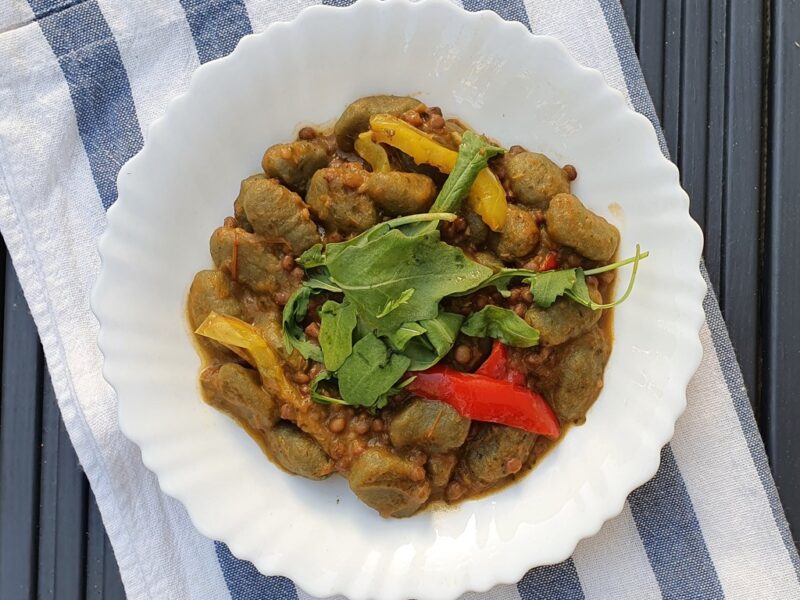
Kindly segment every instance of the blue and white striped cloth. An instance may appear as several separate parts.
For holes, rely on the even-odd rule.
[[[206,539],[194,529],[181,505],[160,493],[155,477],[143,467],[138,449],[117,430],[115,397],[100,375],[101,358],[96,346],[97,324],[89,309],[89,291],[100,265],[95,244],[105,225],[105,212],[117,198],[115,182],[119,167],[142,147],[149,123],[161,115],[168,100],[184,91],[196,66],[231,52],[244,34],[260,31],[276,20],[289,20],[311,0],[23,0],[0,0],[0,226],[38,327],[64,422],[94,491],[117,558],[127,594],[132,599],[309,598],[287,578],[262,576],[248,563],[234,558],[224,544]],[[688,409],[679,421],[673,442],[662,451],[661,468],[654,479],[631,494],[622,513],[592,538],[580,543],[572,557],[561,564],[531,570],[517,585],[501,586],[479,597],[487,599],[580,598],[800,598],[800,567],[715,296],[710,291],[705,302],[707,321],[702,331],[704,360],[689,389]],[[462,0],[467,10],[493,9],[505,18],[521,21],[534,32],[558,36],[581,63],[597,68],[660,131],[617,0]]]

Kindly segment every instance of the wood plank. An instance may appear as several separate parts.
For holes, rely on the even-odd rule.
[[[56,596],[56,577],[57,563],[55,542],[58,529],[56,518],[59,495],[59,482],[58,445],[59,427],[61,419],[55,404],[42,403],[41,441],[39,527],[38,566],[38,600],[54,600]],[[47,376],[46,384],[52,387]]]
[[[40,404],[43,363],[36,330],[10,260],[6,256],[2,373],[2,394],[0,410],[0,532],[0,598],[26,599],[35,597],[37,580],[36,573],[39,478]]]
[[[103,531],[104,545],[104,558],[105,562],[104,569],[103,585],[104,593],[103,600],[125,600],[125,591],[120,577],[119,570],[110,541],[104,529]]]
[[[674,161],[679,159],[679,138],[680,114],[682,106],[681,97],[684,81],[682,77],[683,63],[682,44],[683,40],[683,3],[676,1],[667,1],[665,5],[663,25],[664,29],[663,54],[663,82],[662,93],[663,105],[661,117],[661,121],[670,154]]]
[[[640,63],[659,120],[663,123],[664,58],[665,52],[664,26],[665,12],[665,0],[637,0],[638,13],[637,29],[638,33],[637,37]]]
[[[665,112],[672,115],[674,125],[665,127],[673,157],[681,172],[681,182],[690,197],[690,214],[703,228],[705,235],[704,254],[707,268],[715,286],[718,281],[721,236],[718,231],[721,222],[719,194],[709,194],[711,179],[718,183],[719,177],[709,177],[710,173],[719,173],[722,162],[720,127],[709,128],[708,124],[710,100],[724,104],[724,88],[719,81],[712,81],[710,65],[711,58],[708,37],[711,24],[711,11],[708,3],[687,3],[681,18],[680,48],[667,55],[666,73],[673,72],[678,79],[667,87],[676,87],[679,93],[665,108]],[[724,53],[721,64],[719,60],[713,65],[715,71],[724,70]],[[712,136],[715,142],[713,154],[709,153]]]
[[[623,7],[657,111],[661,118],[673,158],[681,170],[682,183],[691,197],[690,212],[705,231],[704,258],[713,286],[719,297],[753,406],[758,414],[759,321],[752,316],[758,313],[760,206],[763,191],[760,182],[761,162],[763,2],[757,0],[749,3],[725,2],[706,3],[623,0]]]
[[[88,501],[87,493],[88,485],[63,424],[50,380],[46,376],[43,396],[41,480],[40,527],[39,531],[38,600],[77,600],[84,597],[85,571],[86,522]]]
[[[759,364],[761,353],[761,325],[757,315],[760,309],[760,249],[762,210],[766,189],[762,181],[762,165],[765,158],[762,123],[764,76],[764,3],[760,1],[730,3],[728,12],[727,49],[728,58],[725,94],[727,101],[726,119],[722,126],[727,133],[723,170],[723,226],[721,283],[717,289],[721,306],[740,365],[746,386],[757,417],[760,410]]]
[[[797,401],[797,391],[800,387],[800,318],[796,306],[800,291],[800,237],[796,231],[800,219],[800,204],[796,195],[800,189],[800,169],[797,164],[800,153],[800,72],[797,67],[800,57],[800,37],[797,26],[800,21],[800,2],[789,0],[772,0],[769,89],[769,137],[768,198],[766,204],[765,270],[762,287],[765,330],[763,381],[765,440],[770,461],[777,485],[796,538],[800,535],[800,423],[800,405]]]
[[[87,522],[86,580],[86,600],[103,600],[104,549],[101,517],[92,499],[89,506]]]
[[[639,9],[637,0],[621,0],[621,3],[627,24],[635,47],[638,54],[638,13]]]
[[[86,595],[86,600],[124,600],[125,596],[112,548],[106,534],[98,508],[92,495],[90,499],[88,514],[88,541],[86,561],[87,574]]]

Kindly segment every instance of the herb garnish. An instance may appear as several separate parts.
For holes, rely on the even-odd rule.
[[[404,354],[411,359],[409,371],[419,371],[427,369],[441,360],[450,350],[455,342],[463,319],[463,315],[442,311],[436,318],[421,321],[417,324],[425,329],[425,334],[411,339],[405,347]]]
[[[349,404],[380,408],[380,403],[388,401],[386,394],[407,371],[411,361],[408,357],[391,351],[387,345],[375,335],[370,333],[355,344],[352,352],[336,373],[342,398]]]
[[[442,311],[439,303],[446,297],[465,295],[492,285],[507,296],[509,283],[516,277],[529,284],[538,305],[548,307],[562,294],[593,309],[606,308],[623,301],[629,294],[639,261],[648,255],[637,250],[635,258],[592,270],[571,269],[542,273],[521,269],[504,269],[497,273],[467,257],[460,248],[441,241],[437,223],[453,220],[477,175],[486,167],[490,158],[504,151],[470,131],[464,133],[455,165],[428,213],[404,216],[378,224],[350,240],[311,247],[295,261],[306,270],[308,278],[292,296],[283,311],[284,346],[326,366],[310,384],[310,394],[315,401],[381,408],[411,380],[400,382],[406,372],[425,370],[440,361],[452,348],[459,333],[479,337],[493,337],[510,346],[529,347],[538,344],[539,332],[510,310],[490,305],[464,319],[462,315]],[[590,299],[584,276],[611,270],[632,262],[634,267],[629,289],[615,304],[597,305]],[[306,337],[303,326],[311,296],[323,292],[342,294],[341,302],[329,300],[319,309],[321,321],[318,345]],[[321,393],[318,388],[325,383],[338,386],[339,397]]]
[[[323,363],[323,355],[320,347],[308,340],[301,325],[306,316],[311,295],[316,292],[313,288],[303,284],[290,298],[283,310],[282,317],[282,326],[284,346],[287,352],[291,353],[295,349],[305,358]]]
[[[558,296],[565,295],[576,302],[594,310],[609,309],[625,301],[632,291],[638,269],[639,262],[649,256],[649,252],[642,253],[637,243],[635,256],[630,258],[601,267],[584,271],[580,268],[552,271],[541,273],[533,273],[523,280],[530,284],[534,299],[537,305],[543,308],[551,306]],[[627,289],[623,295],[615,301],[607,304],[598,304],[592,301],[585,280],[586,276],[598,274],[614,270],[631,263],[633,266]]]
[[[627,299],[632,290],[638,268],[638,263],[649,256],[649,252],[642,252],[637,244],[635,256],[607,265],[587,270],[576,268],[540,272],[518,268],[507,268],[499,270],[474,288],[457,295],[464,296],[488,287],[494,287],[505,297],[510,296],[509,286],[514,279],[519,279],[523,282],[529,284],[536,304],[542,308],[549,308],[559,296],[565,295],[575,301],[594,310],[612,308]],[[629,264],[634,265],[626,292],[618,300],[608,304],[598,304],[591,301],[585,281],[585,277],[618,269]]]
[[[470,315],[460,329],[464,334],[475,337],[490,337],[498,340],[509,346],[526,348],[537,345],[539,340],[539,332],[511,310],[492,305],[487,305],[481,310]]]
[[[357,321],[355,307],[346,299],[341,303],[329,300],[320,308],[321,326],[319,338],[326,369],[333,371],[339,369],[347,358],[351,354],[353,345],[352,340]]]
[[[480,172],[488,166],[488,161],[495,156],[504,153],[504,149],[490,144],[478,135],[471,131],[467,131],[463,134],[455,165],[432,206],[430,212],[457,212],[463,200],[469,192],[470,188]],[[432,222],[420,228],[429,232],[437,226]]]
[[[358,247],[348,247],[327,260],[326,265],[332,281],[354,305],[360,318],[372,329],[385,333],[393,331],[405,322],[413,322],[437,317],[439,302],[446,296],[465,291],[478,284],[491,274],[490,269],[468,259],[460,248],[448,244],[440,240],[438,231],[408,236],[404,231],[393,229],[384,235]]]

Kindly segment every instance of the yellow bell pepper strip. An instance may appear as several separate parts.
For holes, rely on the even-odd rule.
[[[301,429],[313,437],[326,451],[330,451],[333,438],[327,426],[318,420],[314,412],[307,409],[312,401],[308,396],[301,394],[297,387],[287,379],[276,351],[269,344],[255,327],[233,317],[221,315],[212,311],[194,333],[215,340],[240,356],[258,370],[262,385],[266,392],[295,408],[297,412],[296,423]]]
[[[379,144],[373,141],[372,136],[372,132],[367,131],[360,134],[356,139],[354,145],[356,153],[371,166],[373,172],[387,172],[391,171],[391,166],[385,149]]]
[[[377,143],[385,143],[396,148],[409,155],[418,164],[428,164],[445,173],[450,173],[456,162],[458,153],[441,145],[430,136],[397,117],[385,114],[381,114],[370,117],[370,126],[372,133],[372,140]],[[505,223],[507,204],[505,191],[497,177],[490,169],[486,168],[479,173],[470,190],[469,199],[470,206],[493,231],[501,231]]]
[[[438,143],[429,135],[399,118],[386,114],[378,114],[370,117],[370,128],[373,133],[372,138],[375,143],[385,143],[399,149],[412,157],[417,164],[430,164],[445,173],[449,173],[454,166],[458,153]]]
[[[241,320],[230,316],[222,315],[212,311],[196,330],[196,334],[215,340],[238,355],[257,369],[263,384],[267,388],[273,386],[280,397],[286,400],[295,399],[298,395],[297,389],[288,380],[282,368],[280,358],[273,348],[269,345],[256,328]]]

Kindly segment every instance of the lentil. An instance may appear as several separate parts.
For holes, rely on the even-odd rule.
[[[314,339],[318,339],[319,334],[320,330],[320,325],[316,322],[312,322],[305,328],[305,332],[308,337]]]
[[[284,306],[288,302],[289,298],[289,294],[286,290],[281,290],[274,293],[273,297],[277,305]]]
[[[419,127],[423,124],[423,120],[420,114],[415,110],[409,110],[401,115],[401,119],[405,121],[411,125],[415,127]]]
[[[342,416],[336,416],[329,422],[328,426],[329,430],[333,433],[339,433],[343,432],[347,424],[345,420]]]
[[[281,149],[280,147],[279,153],[282,159],[289,160],[292,158],[292,150],[290,146],[288,145],[284,145]]]
[[[419,482],[425,480],[426,476],[426,470],[421,466],[417,466],[410,472],[410,478],[412,481]]]
[[[361,417],[357,419],[352,425],[353,429],[357,434],[362,435],[366,434],[370,428],[370,423],[365,418]]]
[[[301,371],[294,373],[292,377],[295,382],[300,384],[304,384],[310,381],[309,375]]]
[[[445,496],[448,502],[453,502],[458,500],[464,495],[464,490],[461,484],[456,481],[452,481],[447,487],[445,492]]]
[[[300,129],[298,133],[298,139],[303,140],[311,140],[317,137],[317,133],[315,129],[307,126]]]
[[[413,463],[420,466],[424,465],[427,461],[427,455],[419,449],[415,448],[408,453],[408,460]]]
[[[347,172],[343,177],[342,181],[345,186],[354,189],[359,188],[364,182],[364,177],[360,173],[356,172]]]
[[[508,474],[514,474],[520,471],[522,467],[522,461],[518,458],[515,457],[510,459],[506,462],[505,469]]]
[[[293,256],[288,254],[282,258],[281,263],[281,267],[286,271],[291,271],[295,266],[295,260]]]

